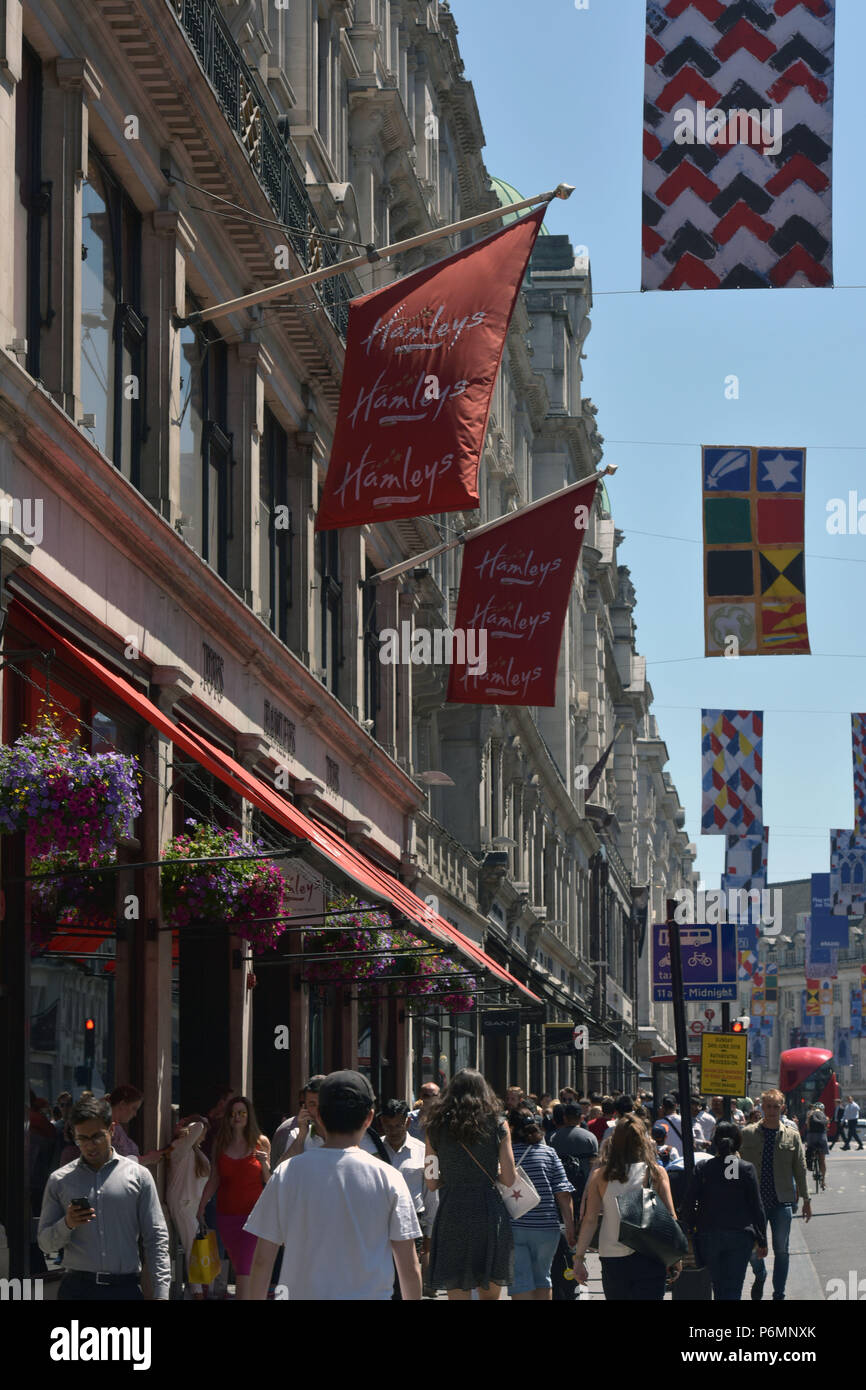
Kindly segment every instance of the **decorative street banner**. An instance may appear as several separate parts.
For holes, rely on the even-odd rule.
[[[831,829],[830,880],[832,912],[858,916],[866,907],[866,837],[851,830]]]
[[[837,1066],[848,1066],[852,1064],[851,1044],[851,1034],[850,1029],[837,1026],[836,1030],[834,1052],[834,1059]]]
[[[852,1038],[863,1036],[863,989],[852,989],[850,993],[850,1033]]]
[[[465,658],[470,642],[451,665],[447,700],[454,703],[542,706],[556,705],[556,681],[561,639],[578,559],[598,484],[594,479],[584,486],[520,513],[465,543],[454,630],[466,633],[474,629],[486,631],[487,666],[469,665]]]
[[[764,1015],[770,1019],[778,1013],[778,963],[773,962],[766,965],[764,990],[765,1000]]]
[[[765,991],[763,987],[759,987],[753,982],[751,997],[751,1014],[757,1017],[762,1017],[765,1012]]]
[[[806,978],[804,1017],[809,1018],[821,1015],[821,980]]]
[[[736,938],[734,925],[725,923],[710,925],[684,925],[680,927],[680,951],[682,962],[685,1001],[733,1000],[737,998]],[[671,952],[668,925],[656,923],[652,928],[652,996],[654,1003],[672,1000]]]
[[[801,1027],[806,1036],[812,1038],[825,1038],[825,1022],[820,1010],[820,991],[817,992],[817,999],[813,998],[811,1000],[807,989],[801,992]],[[814,1007],[810,1008],[810,1002]]]
[[[852,731],[853,773],[855,813],[855,829],[860,836],[866,835],[866,713],[851,713]]]
[[[478,507],[477,474],[495,382],[514,305],[546,210],[545,206],[434,265],[351,302],[337,427],[315,529],[322,530]]]
[[[812,873],[811,878],[811,907],[808,958],[815,962],[834,959],[834,953],[849,946],[849,925],[847,915],[832,913],[831,873]]]
[[[648,0],[644,108],[643,289],[747,288],[832,285],[831,196],[835,0]]]
[[[764,827],[761,836],[744,835],[740,836],[733,835],[727,836],[723,887],[729,889],[762,890],[766,888],[768,857],[768,847],[769,827]]]
[[[805,448],[706,447],[702,449],[705,607],[705,655],[808,654],[810,650],[806,620],[804,538]]]
[[[763,713],[754,711],[702,710],[702,834],[740,834],[754,836],[762,834],[762,742]]]

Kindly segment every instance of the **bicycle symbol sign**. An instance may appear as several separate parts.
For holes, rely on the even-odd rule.
[[[733,923],[696,926],[685,925],[680,930],[680,950],[682,965],[683,991],[686,1000],[707,1001],[737,998],[736,927]],[[653,1000],[660,1002],[671,1000],[673,991],[672,978],[670,933],[667,924],[654,924],[653,929]]]

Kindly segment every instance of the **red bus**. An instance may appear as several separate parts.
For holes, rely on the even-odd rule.
[[[828,1120],[832,1121],[840,1090],[832,1065],[833,1053],[821,1047],[804,1046],[790,1049],[781,1053],[779,1086],[785,1097],[788,1115],[796,1119],[802,1130],[807,1111],[819,1101],[823,1103]]]

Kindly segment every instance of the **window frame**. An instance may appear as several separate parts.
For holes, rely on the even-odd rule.
[[[143,219],[136,205],[112,171],[96,145],[91,142],[88,151],[88,182],[104,199],[109,235],[106,254],[111,256],[114,275],[114,312],[110,335],[112,346],[112,377],[106,397],[111,409],[110,460],[115,468],[138,489],[141,481],[141,446],[147,435],[146,401],[147,397],[147,319],[141,311],[142,239]],[[124,349],[130,353],[131,374],[138,380],[138,396],[127,401],[124,394]],[[123,456],[124,406],[130,405],[130,451],[128,460]],[[91,182],[90,173],[92,165],[98,171],[101,188]],[[86,247],[84,219],[82,218],[82,253]],[[83,354],[83,326],[79,347]]]

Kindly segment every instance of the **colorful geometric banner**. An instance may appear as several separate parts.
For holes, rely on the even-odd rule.
[[[853,774],[855,810],[854,814],[855,828],[859,835],[866,835],[866,713],[851,713],[852,731]]]
[[[746,288],[832,285],[831,191],[835,0],[648,0],[645,68],[642,289]]]
[[[806,990],[801,991],[801,1029],[806,1036],[812,1038],[823,1038],[825,1034],[825,1021],[820,1012],[820,982],[815,982],[818,986],[818,990],[812,992],[815,997],[811,1000],[812,1010],[811,1012],[809,994]]]
[[[830,880],[832,912],[860,916],[866,907],[866,837],[852,830],[831,829]]]
[[[851,1043],[851,1033],[849,1028],[837,1027],[835,1036],[834,1055],[834,1060],[837,1066],[848,1066],[852,1064]]]
[[[753,1016],[758,1017],[763,1017],[765,1010],[765,990],[753,983],[751,997],[750,1011]]]
[[[724,886],[728,888],[744,888],[748,891],[754,889],[763,890],[766,886],[768,859],[768,847],[769,827],[764,827],[761,836],[745,835],[727,837],[725,863]]]
[[[462,658],[452,661],[447,697],[448,702],[479,704],[555,706],[557,694],[557,675],[562,635],[580,552],[598,485],[594,479],[566,495],[556,495],[533,510],[519,511],[492,531],[469,537],[464,546],[455,624],[457,632],[477,632],[475,651],[486,656],[472,665],[466,658],[471,645],[465,638]]]
[[[805,448],[703,447],[703,514],[705,601],[705,655],[808,654],[810,650],[806,619],[804,541]]]
[[[530,256],[546,211],[546,205],[438,262],[351,302],[338,417],[324,489],[316,520],[316,531],[478,507],[478,464],[508,328]]]
[[[765,1000],[764,1015],[769,1018],[776,1015],[778,1011],[778,963],[772,961],[766,965],[764,991]]]
[[[808,1018],[821,1015],[821,980],[808,978],[806,980],[804,1016]]]
[[[864,1036],[863,1027],[863,989],[851,989],[850,994],[850,1033],[852,1037],[859,1038]]]
[[[739,834],[756,836],[762,833],[762,712],[747,711],[702,710],[702,834]]]

